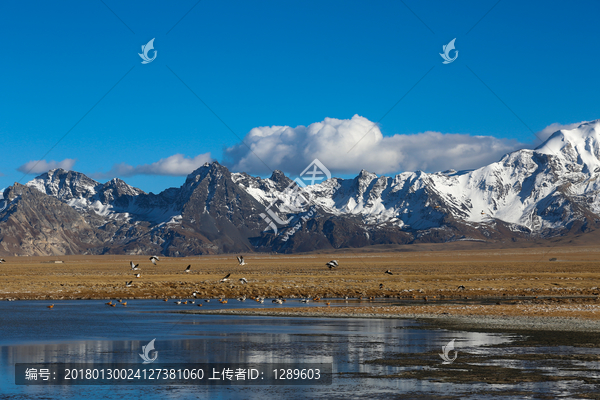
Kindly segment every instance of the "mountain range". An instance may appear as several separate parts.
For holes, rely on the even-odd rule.
[[[464,241],[513,242],[573,235],[593,231],[600,227],[600,120],[584,123],[575,129],[557,131],[536,149],[523,149],[505,155],[499,161],[472,171],[406,172],[390,177],[377,175],[363,170],[353,179],[332,178],[294,190],[293,181],[277,170],[268,179],[232,172],[217,162],[207,163],[190,174],[181,187],[167,189],[158,194],[146,193],[117,178],[102,184],[79,172],[56,169],[41,175],[24,185],[16,183],[4,190],[0,204],[0,255],[126,254],[158,254],[174,256],[262,251],[289,253],[324,249],[357,248],[363,246]],[[273,217],[288,224],[274,224]]]

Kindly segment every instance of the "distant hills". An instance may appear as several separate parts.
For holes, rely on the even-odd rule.
[[[557,131],[535,150],[524,149],[507,154],[499,161],[472,171],[406,172],[392,177],[378,176],[363,170],[353,179],[334,178],[305,188],[305,197],[310,199],[310,206],[302,208],[286,189],[291,182],[280,170],[267,179],[231,172],[217,162],[206,164],[189,175],[181,187],[167,189],[158,194],[146,193],[117,178],[102,184],[79,172],[56,169],[39,176],[24,185],[16,184],[6,189],[0,202],[0,255],[126,254],[158,254],[173,256],[261,251],[291,252],[391,244],[436,243],[461,241],[510,242],[574,235],[592,231],[600,227],[600,120],[582,124],[577,129]],[[282,220],[291,221],[285,226],[278,226],[277,236],[260,214],[268,207]]]

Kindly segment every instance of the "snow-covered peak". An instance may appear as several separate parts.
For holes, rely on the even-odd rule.
[[[360,181],[366,181],[370,182],[372,180],[377,178],[377,175],[366,170],[362,169],[356,178],[357,179]]]
[[[593,171],[600,166],[600,120],[596,120],[581,124],[578,128],[560,130],[554,133],[541,145],[534,150],[539,153],[565,157],[567,161],[581,165],[583,168],[583,172]]]
[[[51,170],[37,177],[25,185],[36,189],[44,193],[55,197],[61,200],[69,200],[79,198],[88,198],[96,194],[98,189],[101,184],[81,173],[73,171],[67,171],[59,168]]]

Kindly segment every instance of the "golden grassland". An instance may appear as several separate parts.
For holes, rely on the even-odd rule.
[[[518,312],[521,301],[536,301],[546,307],[563,307],[566,314],[565,302],[575,301],[596,303],[600,290],[600,247],[557,247],[551,248],[500,249],[371,253],[347,251],[335,254],[272,255],[259,253],[245,254],[246,266],[239,266],[235,254],[178,258],[162,258],[156,267],[150,263],[149,256],[112,256],[5,257],[6,263],[0,264],[0,299],[79,299],[190,298],[193,291],[197,291],[200,298],[273,297],[348,298],[396,298],[417,300],[420,307],[429,307],[431,312],[473,313],[508,312],[505,308],[512,305],[511,312]],[[471,310],[449,305],[434,304],[440,300],[465,299],[514,299],[511,304],[487,305]],[[329,270],[324,263],[333,259],[340,261],[337,269]],[[129,260],[140,264],[140,271],[130,271]],[[223,283],[218,281],[230,272],[230,281]],[[133,281],[133,287],[125,287],[125,281]],[[247,278],[248,284],[238,282],[241,277]],[[191,264],[191,273],[183,272]],[[141,278],[135,278],[134,274],[140,272]],[[393,275],[383,273],[389,269]],[[64,262],[56,265],[56,259]],[[568,300],[575,296],[580,300]]]
[[[248,297],[320,298],[322,307],[306,309],[285,307],[278,310],[286,315],[330,316],[335,315],[380,315],[395,316],[418,313],[433,315],[514,315],[600,319],[600,247],[556,247],[542,248],[371,253],[347,251],[335,254],[272,255],[256,253],[244,255],[247,265],[239,266],[235,255],[226,255],[173,258],[162,257],[157,266],[152,265],[148,256],[112,256],[5,257],[6,262],[0,265],[0,299],[166,299],[190,298],[195,290],[200,298],[235,298],[244,295]],[[359,306],[338,307],[335,301],[328,307],[326,298],[363,299]],[[395,305],[383,305],[368,300],[371,298],[396,298],[410,301]],[[324,263],[333,259],[340,261],[337,269],[329,270]],[[278,309],[266,309],[262,311],[252,310],[243,313],[276,313]],[[140,271],[131,271],[129,260],[140,265]],[[218,283],[226,274],[231,274],[229,282]],[[125,281],[133,281],[133,287],[125,287]],[[247,285],[239,282],[242,277],[247,279]],[[184,271],[191,264],[191,273]],[[135,278],[135,273],[141,273],[141,278]],[[389,269],[394,275],[384,274]]]

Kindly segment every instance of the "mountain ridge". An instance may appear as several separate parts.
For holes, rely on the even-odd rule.
[[[232,172],[217,162],[207,163],[191,173],[179,188],[168,188],[157,194],[147,193],[117,178],[102,184],[79,172],[56,169],[41,175],[24,185],[15,184],[4,191],[5,199],[0,200],[0,254],[41,255],[51,252],[100,254],[109,253],[143,254],[154,253],[172,256],[257,251],[293,252],[374,245],[443,242],[466,240],[495,241],[514,241],[556,237],[594,230],[600,227],[600,120],[585,122],[575,129],[557,131],[535,149],[522,149],[504,155],[499,161],[471,171],[405,172],[389,177],[362,170],[354,179],[333,178],[302,188],[302,192],[311,202],[299,208],[298,199],[285,190],[293,181],[277,170],[266,180],[243,172]],[[59,228],[54,236],[36,227],[60,225],[60,215],[67,219],[66,226],[73,226],[85,233],[85,243]],[[60,202],[60,214],[31,213],[36,204],[43,210]],[[278,221],[289,221],[288,225],[276,223],[277,233],[264,218],[269,212]],[[47,243],[50,236],[57,243],[54,251],[51,244],[35,247],[34,242]],[[22,252],[14,246],[21,242],[27,245]],[[22,230],[17,229],[18,222],[31,228]],[[74,245],[59,244],[69,239]]]

